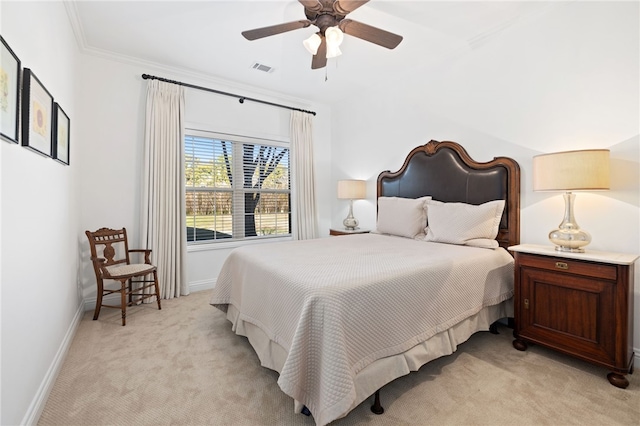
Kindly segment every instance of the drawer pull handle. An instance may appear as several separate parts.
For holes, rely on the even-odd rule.
[[[529,309],[529,299],[524,299],[524,305],[525,309]]]
[[[569,267],[567,263],[563,262],[556,262],[555,265],[558,269],[562,269],[567,270]]]

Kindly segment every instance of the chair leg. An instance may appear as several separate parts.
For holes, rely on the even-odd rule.
[[[161,310],[161,305],[159,288],[157,276],[157,271],[154,271],[153,273],[156,296],[157,301],[158,309]]]
[[[132,305],[133,303],[133,283],[132,279],[130,279],[126,282],[128,282],[128,291],[129,295],[128,300],[129,298],[129,304]]]
[[[102,304],[103,292],[103,283],[101,279],[97,279],[97,297],[96,304],[94,312],[93,320],[97,320],[101,309]]]
[[[127,290],[126,292],[127,286],[127,280],[123,280],[122,282],[121,280],[121,308],[122,322],[122,326],[126,326],[126,318],[127,296]]]

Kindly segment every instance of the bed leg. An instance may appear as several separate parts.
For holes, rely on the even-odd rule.
[[[375,392],[374,397],[374,403],[371,407],[371,411],[376,415],[380,415],[384,413],[384,409],[381,405],[380,400],[380,390],[379,390]]]

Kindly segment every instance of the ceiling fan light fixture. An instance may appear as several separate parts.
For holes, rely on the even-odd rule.
[[[305,40],[303,42],[304,47],[313,55],[317,55],[316,54],[321,43],[321,39],[317,32]]]
[[[345,34],[390,49],[394,49],[402,41],[403,37],[373,26],[347,18],[350,13],[368,3],[370,0],[297,0],[303,6],[306,18],[265,27],[242,31],[242,36],[248,40],[255,40],[312,26],[316,27],[320,31],[303,41],[303,45],[313,56],[310,69],[318,69],[327,66],[327,58],[333,58],[342,54],[339,47],[344,38]]]
[[[330,27],[325,30],[325,36],[328,47],[333,45],[337,47],[343,42],[344,38],[344,33],[336,26]]]
[[[341,55],[342,53],[338,45],[329,45],[328,43],[327,48],[326,57],[327,59],[334,58]]]
[[[342,42],[344,38],[344,33],[336,26],[330,27],[325,30],[325,36],[327,47],[326,54],[326,58],[334,58],[341,55],[342,53],[339,47]]]

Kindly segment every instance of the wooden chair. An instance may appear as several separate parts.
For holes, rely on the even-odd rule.
[[[161,309],[156,267],[151,264],[150,258],[151,250],[147,249],[128,249],[126,228],[117,230],[106,228],[101,228],[94,232],[85,231],[90,245],[92,261],[97,283],[97,300],[93,320],[97,320],[102,306],[121,309],[122,317],[122,326],[126,325],[126,307],[136,305],[149,298],[156,297],[158,309]],[[120,293],[120,306],[102,304],[103,297],[115,293]],[[129,253],[144,253],[144,263],[131,263]],[[120,282],[120,288],[107,289],[104,285],[104,280],[114,280]],[[152,279],[146,279],[148,275],[152,275]],[[149,288],[154,292],[144,292]],[[97,255],[100,250],[101,256]]]

